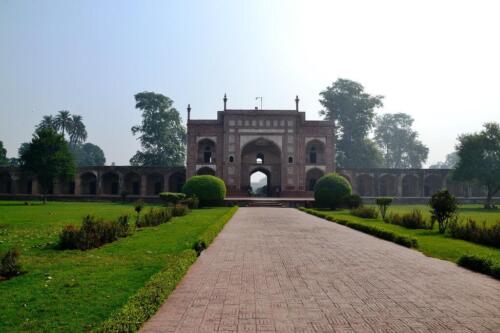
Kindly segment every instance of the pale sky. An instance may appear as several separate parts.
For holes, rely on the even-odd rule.
[[[459,133],[479,131],[485,121],[500,121],[500,1],[271,1],[44,1],[0,0],[0,139],[7,148],[9,157],[15,157],[20,143],[30,140],[34,127],[43,116],[64,109],[83,116],[89,134],[88,141],[97,144],[105,151],[107,163],[126,164],[140,146],[129,129],[140,122],[140,112],[134,109],[134,94],[141,91],[153,91],[170,96],[185,121],[187,103],[192,104],[192,118],[215,118],[222,105],[222,95],[228,93],[228,108],[254,108],[256,96],[263,96],[263,108],[294,108],[294,96],[299,94],[301,110],[307,111],[307,119],[319,119],[319,92],[340,77],[362,82],[368,93],[385,95],[385,106],[379,113],[405,112],[413,116],[421,139],[430,149],[428,165],[441,160],[452,151]]]

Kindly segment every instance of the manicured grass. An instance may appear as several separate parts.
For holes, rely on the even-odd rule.
[[[231,208],[215,208],[195,210],[186,216],[174,218],[168,223],[157,227],[140,229],[131,236],[97,249],[82,252],[78,250],[66,251],[57,250],[54,246],[61,228],[67,224],[79,225],[83,215],[91,214],[108,219],[115,218],[122,214],[134,214],[132,205],[109,203],[72,203],[50,202],[46,205],[25,206],[18,202],[0,202],[0,253],[11,247],[17,247],[21,253],[21,262],[27,273],[18,277],[0,283],[0,332],[33,331],[62,332],[77,332],[90,330],[97,327],[114,312],[121,308],[131,296],[147,283],[152,276],[165,268],[167,257],[179,254],[188,248],[212,226],[216,225],[235,209]]]
[[[435,257],[456,262],[463,254],[471,254],[489,257],[493,260],[500,263],[500,250],[466,241],[455,239],[445,235],[439,234],[437,230],[409,229],[396,225],[386,223],[382,221],[380,216],[378,219],[365,219],[352,216],[348,210],[329,211],[321,210],[320,212],[337,219],[357,222],[363,224],[376,227],[382,230],[390,231],[396,234],[416,238],[418,242],[418,250],[429,256]],[[389,211],[396,212],[410,211],[414,207],[423,209],[427,206],[410,205],[400,206],[395,205],[390,207]],[[471,217],[475,217],[473,210],[465,210]],[[489,215],[490,221],[495,221],[495,214]],[[496,212],[496,217],[500,217],[500,212]]]
[[[486,224],[490,225],[500,221],[500,210],[488,210],[484,209],[482,205],[474,204],[470,204],[466,205],[459,205],[459,214],[460,218],[464,219],[471,218],[475,220],[479,223],[486,222]],[[425,218],[430,219],[430,207],[427,205],[393,205],[389,207],[388,212],[399,213],[407,213],[416,208],[421,210],[424,214]]]

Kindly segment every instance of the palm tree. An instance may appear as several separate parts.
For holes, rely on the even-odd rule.
[[[86,140],[87,136],[87,132],[81,115],[72,115],[71,121],[71,125],[68,128],[68,132],[70,139],[70,144],[75,145],[79,143],[83,143]]]
[[[55,122],[55,120],[53,116],[44,116],[41,122],[36,126],[36,130],[49,129],[56,129]]]
[[[64,136],[67,131],[70,128],[71,124],[71,119],[70,112],[66,110],[63,110],[59,111],[54,120],[54,123],[57,130],[61,130],[61,134]]]

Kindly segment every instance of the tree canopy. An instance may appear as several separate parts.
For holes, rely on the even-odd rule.
[[[459,159],[454,170],[453,175],[454,179],[464,181],[471,181],[485,186],[487,190],[487,196],[485,206],[487,208],[493,208],[492,198],[500,189],[500,125],[497,123],[486,123],[483,130],[477,133],[460,135],[456,149]]]
[[[98,146],[91,143],[87,143],[83,144],[77,144],[70,147],[72,153],[74,157],[75,162],[77,166],[104,166],[106,159],[103,150]]]
[[[328,120],[334,120],[336,124],[337,150],[339,156],[337,164],[341,167],[377,167],[376,163],[380,160],[377,147],[368,140],[368,135],[374,124],[375,109],[383,106],[383,96],[377,95],[373,96],[365,92],[363,86],[359,83],[345,79],[338,79],[330,86],[320,93],[321,98],[320,102],[325,109],[319,112]]]
[[[410,115],[403,113],[397,113],[395,114],[385,114],[376,118],[376,124],[374,133],[376,142],[383,151],[384,157],[384,163],[386,167],[393,168],[421,168],[423,163],[427,160],[429,150],[418,138],[418,133],[412,129],[414,120]]]
[[[81,143],[85,142],[87,138],[87,133],[85,125],[83,122],[83,117],[80,115],[72,115],[68,110],[62,110],[55,116],[48,115],[44,116],[40,123],[36,126],[36,130],[48,129],[52,129],[59,132],[65,137],[66,133],[68,136],[69,142],[71,146]]]
[[[36,131],[31,142],[21,150],[20,161],[21,159],[21,168],[32,175],[36,175],[39,182],[42,186],[43,193],[46,194],[56,178],[62,178],[69,179],[74,176],[75,169],[74,160],[67,143],[62,135],[55,132],[53,129],[48,128]]]
[[[7,155],[7,150],[4,148],[3,143],[4,142],[0,141],[0,166],[7,165],[9,164],[9,160],[6,155]]]
[[[444,162],[438,162],[430,166],[429,165],[429,169],[453,169],[458,162],[459,158],[457,152],[453,152],[448,154],[447,154]]]
[[[185,128],[181,122],[181,118],[178,111],[173,106],[173,101],[169,98],[163,95],[152,92],[142,92],[135,95],[136,104],[136,108],[142,112],[142,124],[133,126],[131,130],[134,135],[139,134],[138,140],[141,142],[142,150],[137,152],[130,160],[131,165],[154,166],[176,166],[184,164],[185,156],[186,132]]]

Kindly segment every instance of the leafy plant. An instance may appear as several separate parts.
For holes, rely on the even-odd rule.
[[[151,208],[148,212],[142,215],[141,218],[136,221],[136,227],[146,227],[157,226],[164,223],[168,222],[171,218],[173,214],[171,208]]]
[[[186,194],[182,193],[172,192],[161,192],[159,195],[163,202],[164,202],[168,205],[174,205],[186,198]]]
[[[350,184],[345,178],[340,175],[336,173],[330,173],[320,178],[316,183],[314,187],[314,194],[315,202],[318,207],[335,209],[341,207],[345,202],[347,197],[351,195],[352,190]]]
[[[458,221],[458,219],[452,219],[449,224],[448,227],[449,232],[452,237],[490,246],[500,248],[500,220],[491,226],[487,226],[485,221],[481,224],[477,223],[474,219],[468,218],[465,222],[461,221]]]
[[[418,209],[413,209],[411,212],[400,215],[398,214],[391,214],[391,213],[386,216],[385,222],[393,224],[402,226],[406,228],[415,229],[426,229],[430,228],[423,216],[422,211]]]
[[[173,207],[172,212],[173,216],[183,216],[187,214],[188,212],[189,211],[187,206],[181,204],[177,204]]]
[[[383,220],[385,220],[387,211],[389,207],[392,203],[393,202],[393,198],[391,197],[378,197],[375,202],[379,209],[381,215]]]
[[[21,273],[21,266],[19,262],[19,258],[20,254],[16,249],[11,248],[5,253],[0,262],[0,277],[11,278]]]
[[[432,195],[429,204],[432,208],[431,213],[431,219],[438,222],[439,233],[444,233],[450,220],[456,213],[458,208],[458,204],[456,198],[447,191],[449,190],[441,190]]]
[[[360,195],[356,194],[350,194],[346,199],[346,204],[347,208],[352,209],[357,208],[363,206],[363,201]]]
[[[378,212],[376,208],[372,207],[367,207],[363,206],[357,208],[351,209],[350,213],[355,216],[363,218],[376,219],[378,216]]]
[[[199,176],[194,176],[187,180],[182,189],[183,193],[190,197],[195,196],[199,199],[201,205],[205,206],[210,205],[220,205],[224,199],[226,194],[226,188],[225,184],[223,180],[217,177],[209,175],[201,175]]]
[[[207,247],[207,245],[204,240],[199,239],[194,243],[192,248],[196,251],[198,257],[199,255],[200,257],[201,252],[205,250]]]
[[[144,202],[141,200],[137,200],[134,204],[134,210],[137,214],[137,219],[139,219],[141,211],[143,210],[144,206]]]

